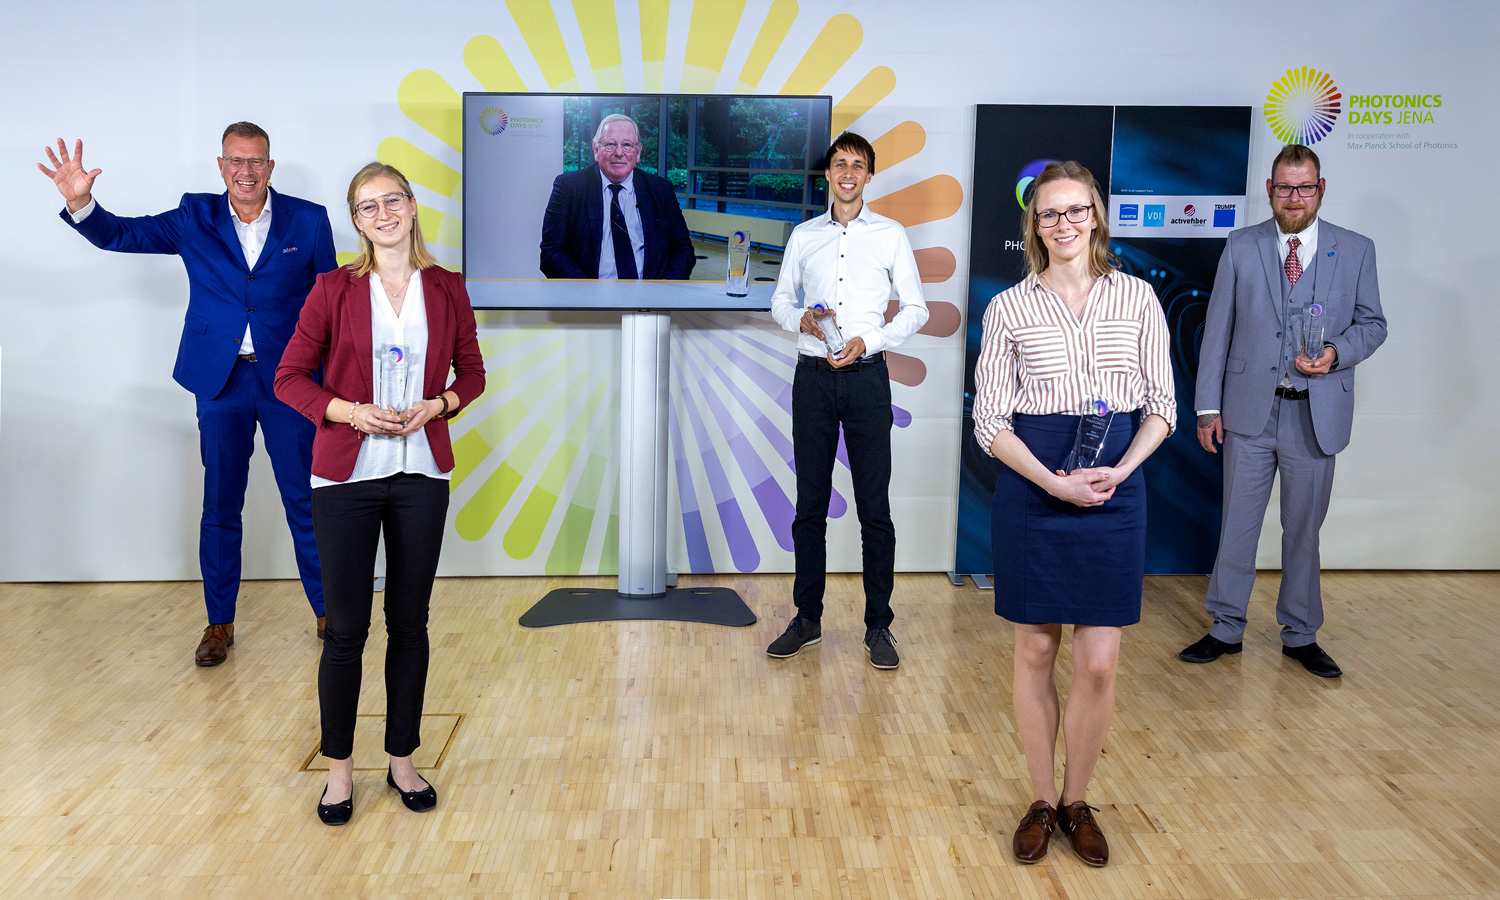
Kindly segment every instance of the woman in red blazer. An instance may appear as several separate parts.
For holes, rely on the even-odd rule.
[[[276,373],[275,395],[317,424],[312,464],[314,530],[323,572],[328,623],[318,674],[323,753],[329,760],[329,781],[316,810],[324,824],[342,825],[352,817],[352,747],[364,646],[370,626],[375,556],[383,527],[387,550],[385,609],[388,637],[386,672],[388,705],[385,747],[390,757],[387,782],[414,812],[435,808],[436,792],[414,768],[428,662],[427,612],[445,527],[453,453],[446,420],[480,395],[486,382],[474,316],[462,277],[439,267],[424,245],[410,184],[396,168],[372,162],[355,175],[347,193],[350,213],[363,253],[349,265],[318,276]]]

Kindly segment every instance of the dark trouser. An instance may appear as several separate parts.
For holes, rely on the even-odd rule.
[[[327,615],[325,639],[318,674],[323,756],[341,760],[351,757],[362,670],[362,654],[370,627],[376,552],[382,528],[387,542],[384,605],[388,639],[385,674],[388,701],[385,751],[395,757],[410,756],[420,744],[419,733],[428,664],[428,609],[445,527],[449,482],[414,474],[398,474],[383,479],[322,487],[313,490],[313,519],[323,570]]]
[[[848,466],[851,471],[856,508],[861,527],[866,627],[888,627],[894,618],[889,604],[893,585],[895,538],[888,493],[892,467],[890,434],[893,424],[888,368],[883,358],[860,362],[840,370],[829,369],[824,360],[800,355],[793,384],[793,439],[797,486],[796,515],[791,529],[795,550],[794,602],[803,618],[821,621],[826,571],[826,534],[834,468],[842,425]]]
[[[204,481],[199,553],[208,619],[211,624],[234,623],[241,573],[242,513],[258,423],[289,524],[302,585],[315,615],[325,615],[324,598],[311,513],[310,467],[315,425],[274,396],[270,380],[275,367],[264,361],[253,363],[241,360],[234,363],[228,382],[216,398],[196,400]]]

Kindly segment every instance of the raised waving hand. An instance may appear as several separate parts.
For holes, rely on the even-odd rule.
[[[71,158],[61,137],[57,141],[57,154],[49,147],[43,148],[54,169],[50,169],[41,163],[37,164],[38,169],[52,180],[64,198],[70,212],[76,212],[89,204],[92,199],[91,192],[94,181],[102,173],[101,169],[86,170],[83,165],[83,151],[81,139],[77,140]]]

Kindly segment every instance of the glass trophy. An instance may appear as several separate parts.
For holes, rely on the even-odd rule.
[[[744,231],[735,231],[730,237],[727,244],[727,260],[726,295],[734,297],[745,297],[748,293],[748,262],[750,243],[750,235]]]
[[[1078,428],[1072,448],[1062,467],[1063,473],[1070,473],[1075,470],[1095,467],[1098,463],[1105,445],[1105,440],[1114,414],[1103,400],[1094,400],[1080,418]]]
[[[377,349],[376,360],[375,404],[385,411],[400,414],[409,409],[408,395],[410,364],[408,349],[401,344],[380,344]]]
[[[817,318],[817,322],[824,335],[824,342],[830,354],[836,356],[842,353],[847,344],[847,340],[843,336],[835,320],[836,316],[831,314]],[[822,303],[817,303],[811,308],[826,312],[827,308]]]
[[[1322,317],[1323,310],[1320,304],[1312,303],[1306,307],[1301,317],[1300,328],[1301,353],[1303,357],[1314,362],[1320,358],[1324,348],[1324,321]]]

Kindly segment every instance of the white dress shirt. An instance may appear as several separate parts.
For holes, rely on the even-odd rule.
[[[634,191],[633,176],[620,183],[619,204],[630,236],[638,277],[644,270],[644,260],[645,254],[643,229]],[[611,211],[613,192],[609,189],[612,182],[601,176],[603,196],[603,214],[601,246],[599,259],[598,276],[600,280],[617,280],[619,276],[616,266],[613,243],[613,230],[611,224]]]
[[[404,411],[423,398],[425,362],[429,334],[420,271],[412,273],[401,313],[396,315],[377,274],[371,272],[371,322],[373,345],[376,351],[372,358],[372,384],[380,384],[380,349],[397,343],[404,348],[408,367],[406,399],[399,409]],[[398,473],[418,474],[443,480],[451,480],[451,474],[440,471],[423,427],[409,436],[366,434],[362,440],[353,471],[347,481],[339,482],[312,476],[311,483],[313,488],[385,478]]]
[[[835,314],[835,321],[846,340],[863,339],[866,357],[900,345],[926,323],[928,316],[914,255],[902,225],[871,210],[867,203],[846,227],[833,220],[831,212],[797,225],[787,243],[771,305],[772,316],[785,330],[799,332],[804,309],[820,303]],[[824,357],[828,352],[825,343],[805,333],[799,337],[798,350],[801,355]],[[899,311],[888,324],[885,316],[893,292],[899,300]]]
[[[272,212],[271,194],[268,190],[263,210],[257,218],[249,223],[243,222],[230,206],[230,220],[232,221],[248,267],[254,269],[268,236]],[[92,196],[90,202],[78,211],[70,214],[74,224],[80,223],[90,215],[98,205]],[[247,322],[245,334],[239,349],[239,355],[253,354],[254,348],[250,326]]]

